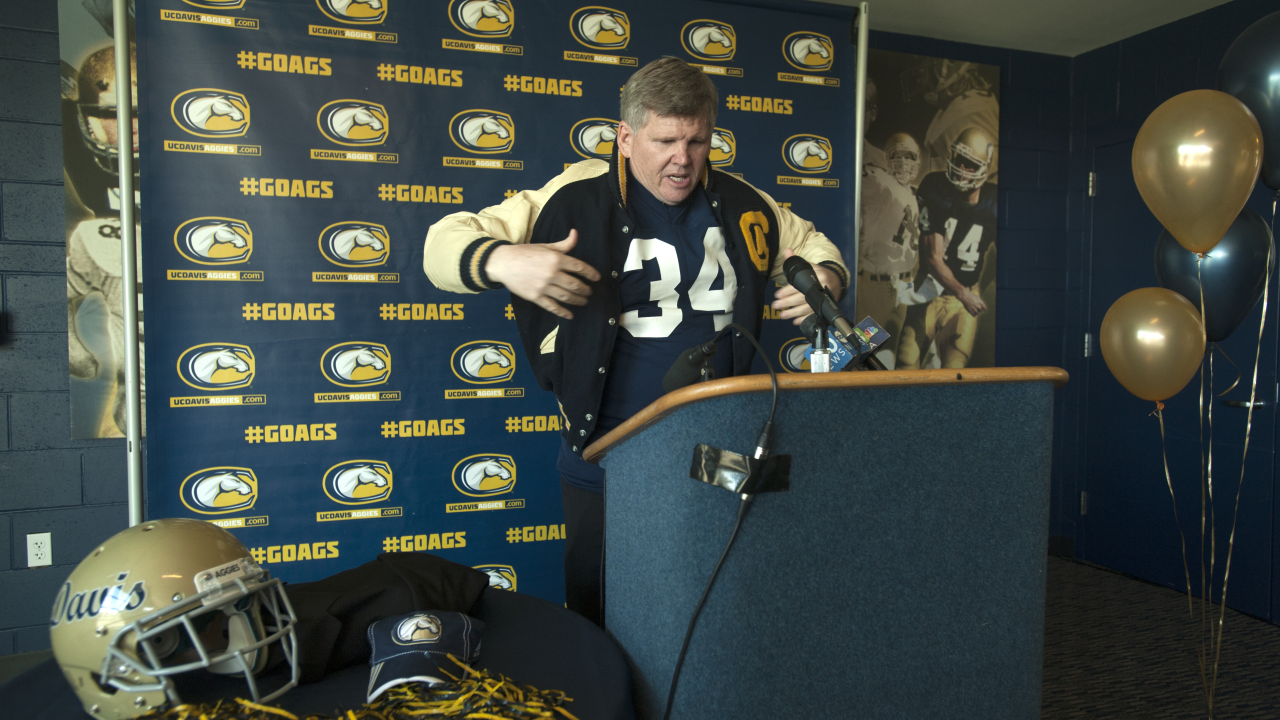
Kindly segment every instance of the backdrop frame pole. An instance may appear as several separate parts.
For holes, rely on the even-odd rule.
[[[853,181],[852,257],[844,259],[850,274],[850,281],[847,290],[852,296],[855,323],[858,313],[856,298],[860,245],[862,181],[862,169],[864,161],[864,147],[867,63],[869,27],[869,4],[863,1],[858,7],[856,21],[855,114],[854,112],[855,136]]]
[[[140,361],[138,339],[138,260],[135,224],[135,191],[133,179],[133,144],[132,119],[133,85],[131,75],[128,30],[128,0],[113,0],[113,37],[114,41],[118,165],[120,184],[120,218],[121,224],[124,343],[126,420],[126,451],[128,478],[128,511],[130,528],[143,520],[143,503],[141,443]]]

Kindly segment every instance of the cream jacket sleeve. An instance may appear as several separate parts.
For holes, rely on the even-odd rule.
[[[785,256],[783,250],[790,248],[798,255],[812,264],[823,264],[835,271],[840,275],[843,286],[840,291],[840,296],[850,286],[849,272],[843,260],[841,252],[828,238],[825,234],[817,230],[813,224],[780,205],[768,194],[756,188],[759,193],[771,204],[775,207],[779,226],[779,252],[773,260],[771,271],[771,279],[781,285],[787,284],[782,267]]]
[[[424,246],[423,266],[428,279],[439,289],[460,293],[478,293],[464,281],[463,273],[474,287],[487,287],[480,266],[481,260],[487,256],[490,244],[502,241],[518,244],[529,242],[539,213],[550,197],[566,184],[600,175],[608,170],[608,164],[601,160],[587,160],[571,166],[540,189],[521,191],[498,205],[487,207],[477,213],[461,212],[445,216],[429,229]],[[464,268],[464,256],[469,260]]]

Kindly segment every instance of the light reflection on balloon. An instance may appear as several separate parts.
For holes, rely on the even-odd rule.
[[[1178,147],[1179,160],[1178,158],[1178,165],[1185,167],[1211,167],[1211,160],[1208,156],[1212,152],[1212,148],[1206,145],[1182,145]]]

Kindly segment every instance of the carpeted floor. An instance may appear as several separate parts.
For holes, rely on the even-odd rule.
[[[1047,590],[1043,698],[1043,720],[1129,720],[1190,720],[1207,718],[1197,659],[1199,621],[1190,619],[1186,595],[1092,565],[1050,556]],[[1223,720],[1280,719],[1280,627],[1230,610],[1225,617],[1214,716]]]

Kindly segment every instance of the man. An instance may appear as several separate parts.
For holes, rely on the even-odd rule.
[[[932,342],[936,342],[941,366],[945,368],[964,368],[972,355],[977,328],[977,316],[988,309],[981,295],[981,279],[988,252],[995,244],[997,189],[987,181],[989,166],[995,151],[995,142],[982,129],[972,127],[962,131],[952,146],[946,171],[930,173],[921,181],[918,197],[920,209],[920,267],[912,296],[921,303],[908,308],[902,338],[898,348],[896,368],[918,369]]]
[[[603,470],[581,458],[586,446],[662,395],[661,379],[680,351],[706,341],[733,321],[758,334],[769,281],[780,277],[782,261],[794,252],[813,262],[819,278],[838,298],[849,279],[837,249],[809,223],[780,207],[766,193],[707,165],[718,100],[715,88],[703,72],[669,56],[639,69],[624,86],[615,152],[611,161],[588,160],[572,166],[539,190],[521,192],[495,207],[447,216],[429,230],[424,248],[424,269],[436,287],[455,292],[476,292],[504,286],[511,292],[525,354],[542,388],[555,392],[566,421],[558,459],[567,535],[565,564],[567,607],[601,623],[600,566],[603,531]],[[717,376],[748,374],[754,352],[748,341],[731,333],[720,341],[715,359]],[[797,324],[811,311],[800,293],[788,286],[778,291],[772,307]]]
[[[68,324],[69,330],[69,373],[81,380],[114,379],[114,390],[110,408],[86,434],[79,430],[76,437],[119,437],[125,434],[126,393],[124,353],[124,333],[122,259],[122,225],[118,215],[120,210],[116,108],[125,99],[115,84],[114,46],[106,46],[85,58],[77,78],[75,107],[81,150],[87,150],[93,158],[65,171],[68,232],[66,254]],[[130,44],[133,159],[135,189],[138,150],[136,49]],[[141,250],[137,254],[138,355],[142,363],[144,341]],[[141,398],[145,408],[145,370],[140,366]],[[109,186],[104,188],[94,179],[100,174],[110,178]],[[92,397],[73,397],[73,403],[92,401]],[[140,243],[140,233],[135,231],[135,243]],[[95,195],[85,198],[86,188]],[[142,422],[145,435],[145,413]]]
[[[944,59],[930,58],[925,60],[904,79],[904,87],[909,95],[915,93],[928,104],[935,106],[937,110],[926,131],[922,151],[922,171],[926,174],[943,171],[947,168],[951,147],[962,131],[971,127],[980,129],[993,139],[998,135],[999,103],[991,89],[991,84],[974,63]],[[988,179],[994,183],[998,178],[998,150],[989,163]]]
[[[911,137],[904,133],[896,133],[887,140],[883,151],[867,143],[864,147],[862,198],[862,216],[860,232],[856,316],[855,321],[870,316],[891,335],[877,353],[881,362],[892,369],[906,310],[898,301],[899,289],[914,276],[917,265],[918,239],[918,212],[916,198],[909,184],[919,166],[919,148]],[[869,129],[877,114],[875,86],[868,77],[865,124]],[[856,308],[846,308],[849,313]]]

